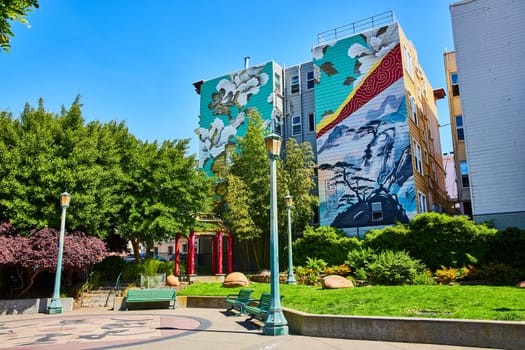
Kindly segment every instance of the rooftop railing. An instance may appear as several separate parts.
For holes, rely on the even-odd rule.
[[[318,39],[318,45],[324,44],[344,38],[355,34],[360,33],[368,29],[393,23],[395,21],[395,17],[393,11],[388,11],[356,22],[355,22],[320,33],[317,35]]]

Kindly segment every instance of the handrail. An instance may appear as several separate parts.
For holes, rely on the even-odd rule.
[[[395,17],[393,11],[388,11],[383,13],[355,22],[322,32],[317,35],[318,41],[318,45],[328,43],[346,37],[353,35],[378,26],[383,25],[389,24],[395,22]]]
[[[84,292],[88,287],[91,281],[91,278],[95,272],[96,271],[92,271],[88,276],[86,280],[81,287],[80,304],[81,308],[83,306],[84,296]]]
[[[115,305],[116,295],[118,291],[120,288],[120,280],[122,273],[121,271],[118,275],[114,286],[113,289],[109,291],[106,301],[105,305],[103,306],[107,307],[111,293],[113,290],[113,305],[112,310],[116,309],[115,308]]]

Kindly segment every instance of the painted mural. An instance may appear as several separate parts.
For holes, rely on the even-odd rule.
[[[230,164],[229,155],[235,150],[235,137],[245,135],[250,114],[257,112],[261,114],[265,124],[269,125],[273,117],[273,62],[263,65],[255,66],[230,74],[204,82],[201,87],[201,99],[199,128],[195,131],[199,138],[199,166],[210,175],[221,173],[221,168]]]
[[[351,232],[360,227],[382,226],[399,222],[407,222],[416,212],[415,190],[412,167],[402,62],[397,22],[388,26],[372,30],[313,49],[316,84],[315,89],[315,100],[317,121],[317,144],[319,172],[320,224],[333,226]]]

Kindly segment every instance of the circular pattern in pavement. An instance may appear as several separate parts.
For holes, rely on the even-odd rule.
[[[45,318],[35,318],[19,320],[0,321],[0,349],[16,348],[21,349],[39,349],[51,347],[55,350],[68,349],[112,349],[121,346],[131,346],[149,343],[187,335],[197,330],[204,330],[210,326],[210,322],[204,319],[182,316],[139,314],[99,315],[88,315],[68,316],[56,315]]]

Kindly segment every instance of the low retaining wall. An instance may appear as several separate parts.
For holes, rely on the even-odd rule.
[[[525,322],[515,322],[447,319],[408,318],[320,315],[309,314],[285,308],[284,313],[291,331],[307,336],[400,342],[439,344],[448,345],[478,347],[490,347],[511,350],[524,350],[525,338]]]
[[[51,302],[51,298],[38,298],[34,299],[20,299],[0,300],[0,315],[19,314],[47,313],[47,308],[50,302]],[[73,298],[61,298],[63,312],[71,312],[73,309]]]

